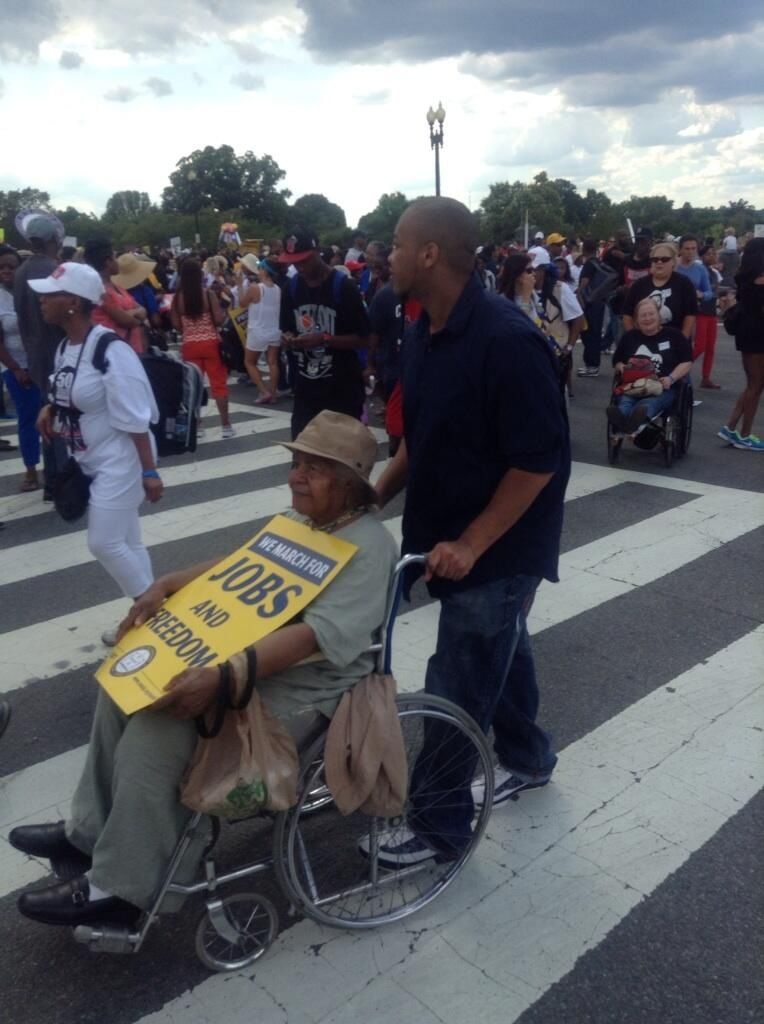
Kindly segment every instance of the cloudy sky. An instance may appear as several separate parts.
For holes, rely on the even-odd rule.
[[[157,200],[178,158],[209,143],[269,154],[287,171],[286,185],[295,195],[319,191],[345,208],[350,223],[375,206],[380,193],[399,190],[412,196],[433,190],[433,162],[424,114],[441,99],[447,112],[442,160],[443,190],[476,208],[493,181],[529,179],[541,169],[622,200],[632,194],[664,193],[680,203],[717,205],[741,196],[764,207],[764,4],[759,0],[671,0],[640,4],[630,0],[383,0],[28,0],[0,3],[0,104],[4,139],[0,189],[32,186],[49,191],[56,204],[100,212],[113,191],[139,188]]]

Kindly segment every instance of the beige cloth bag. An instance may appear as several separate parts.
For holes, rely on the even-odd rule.
[[[200,738],[180,788],[180,801],[188,808],[222,818],[242,818],[259,814],[264,810],[283,811],[296,804],[299,761],[295,743],[280,720],[270,713],[255,690],[246,708],[226,711],[221,731],[211,739]],[[236,654],[229,661],[237,688],[241,692],[248,671],[245,654]]]
[[[408,771],[404,741],[395,703],[396,683],[391,675],[370,674],[344,694],[329,726],[324,752],[326,783],[340,812],[346,815],[358,809],[367,814],[387,818],[401,815],[406,801]]]

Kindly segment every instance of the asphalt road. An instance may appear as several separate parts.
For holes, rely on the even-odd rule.
[[[315,932],[289,915],[285,900],[271,879],[257,886],[278,905],[283,941],[258,966],[230,979],[211,978],[194,957],[192,933],[202,905],[191,901],[179,915],[166,917],[140,957],[95,956],[73,944],[65,931],[32,924],[17,915],[14,904],[21,885],[45,876],[28,870],[3,840],[13,822],[59,808],[76,774],[76,750],[87,741],[93,698],[92,669],[102,655],[97,636],[99,609],[119,596],[98,565],[85,561],[48,571],[42,545],[51,537],[74,550],[78,531],[14,497],[16,478],[0,475],[1,558],[15,573],[14,551],[28,571],[4,586],[0,560],[0,639],[10,682],[4,688],[15,714],[0,747],[0,1019],[17,1024],[237,1022],[375,1020],[462,1021],[466,1004],[473,1019],[528,1024],[741,1024],[763,1018],[760,840],[763,808],[754,767],[741,773],[739,790],[723,783],[740,768],[734,740],[703,750],[702,775],[711,805],[722,790],[727,801],[714,827],[696,835],[693,822],[682,822],[684,854],[666,868],[646,869],[657,853],[637,847],[621,854],[651,878],[619,912],[598,910],[598,889],[587,896],[593,916],[566,919],[570,949],[563,956],[552,939],[537,939],[535,918],[523,919],[514,938],[502,929],[502,915],[511,921],[521,896],[533,902],[534,885],[521,889],[529,870],[574,840],[577,828],[562,838],[548,791],[524,795],[509,811],[494,812],[488,842],[505,848],[508,888],[498,888],[487,905],[479,866],[463,890],[445,893],[436,905],[443,918],[412,918],[401,958],[385,955],[396,933],[370,932],[351,948],[335,932]],[[754,453],[732,450],[715,437],[743,383],[738,357],[729,338],[721,336],[714,375],[722,391],[700,391],[690,454],[668,470],[657,453],[626,449],[614,474],[618,484],[596,488],[568,502],[563,547],[569,574],[583,557],[621,558],[624,545],[609,546],[615,534],[648,566],[636,586],[624,585],[615,569],[608,580],[619,592],[592,603],[582,588],[570,587],[570,606],[534,628],[534,646],[542,689],[541,717],[562,753],[559,790],[565,793],[565,756],[592,742],[607,776],[612,730],[662,693],[671,693],[727,651],[735,652],[764,620],[762,577],[764,525],[734,527],[726,508],[764,513],[764,461]],[[177,531],[150,548],[156,573],[233,548],[253,532],[253,518],[220,526],[217,499],[244,506],[285,481],[284,465],[250,470],[246,459],[288,437],[286,424],[269,433],[251,434],[252,415],[238,413],[239,436],[232,442],[213,441],[198,452],[199,463],[239,453],[243,465],[199,483],[190,481],[169,489],[161,507],[144,514],[145,530],[161,512],[177,515]],[[570,415],[576,471],[607,469],[604,414],[611,378],[606,368],[597,379],[575,379]],[[719,529],[720,541],[676,559],[665,574],[653,562],[673,516],[686,523],[687,538]],[[223,864],[234,864],[269,845],[267,821],[226,831],[219,850]],[[695,748],[694,730],[683,738],[680,714],[658,721],[657,732],[673,732],[677,759]],[[77,613],[78,647],[52,625],[67,613]],[[526,835],[552,836],[527,864],[522,858]],[[717,521],[693,517],[699,501],[720,501]],[[410,640],[400,631],[412,654],[427,657],[434,637]],[[475,970],[458,977],[446,955],[453,950]],[[343,967],[332,955],[353,966],[359,949],[378,966]],[[202,517],[201,529],[188,536],[188,510]],[[426,614],[428,600],[421,594],[406,614]],[[235,387],[235,401],[251,405],[252,389]],[[280,965],[289,963],[288,983],[275,990]],[[722,709],[710,709],[707,723],[725,722]],[[253,981],[251,1002],[240,993],[243,981]],[[383,513],[390,520],[400,514],[400,500]],[[649,824],[654,809],[649,799],[642,814]],[[16,661],[29,657],[28,674]],[[2,455],[0,469],[15,456]]]

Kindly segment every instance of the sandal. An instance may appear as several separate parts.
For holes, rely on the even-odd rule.
[[[26,493],[38,490],[40,488],[40,484],[38,480],[34,480],[27,478],[25,478],[19,487],[19,493]]]

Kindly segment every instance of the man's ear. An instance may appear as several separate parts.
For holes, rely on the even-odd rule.
[[[420,252],[421,261],[423,266],[428,269],[434,266],[439,261],[439,247],[437,243],[433,242],[429,242],[424,244]]]

